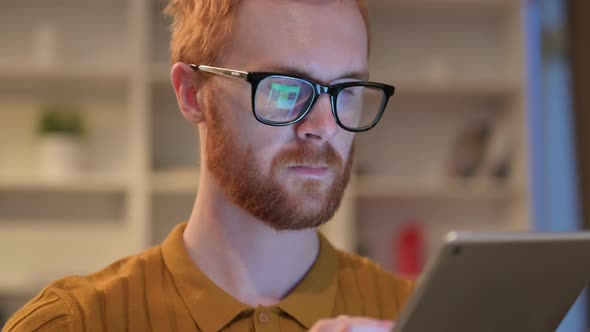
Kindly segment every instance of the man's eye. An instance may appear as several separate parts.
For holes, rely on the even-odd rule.
[[[357,96],[362,94],[362,90],[359,88],[347,88],[341,91],[346,95],[352,97]]]

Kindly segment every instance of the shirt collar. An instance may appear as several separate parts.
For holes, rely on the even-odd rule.
[[[214,283],[196,266],[190,257],[184,244],[183,233],[186,227],[186,223],[182,223],[174,228],[162,244],[162,252],[165,265],[171,273],[175,284],[194,321],[204,331],[219,331],[229,323],[242,312],[254,310],[253,308],[237,300]],[[323,318],[330,317],[332,313],[337,290],[338,256],[337,251],[322,234],[318,232],[320,244],[318,256],[308,272],[300,282],[286,298],[279,302],[278,307],[291,316],[308,329],[312,327],[315,322]]]
[[[241,312],[252,309],[248,305],[241,303],[210,280],[194,263],[191,259],[184,244],[183,235],[186,223],[183,223],[174,228],[162,244],[162,251],[164,262],[171,273],[175,284],[185,304],[199,328],[206,332],[215,332],[220,330],[233,320]]]
[[[288,296],[279,303],[279,307],[297,320],[304,326],[309,329],[320,319],[328,317],[332,315],[337,289],[338,257],[337,251],[323,235],[318,232],[320,240],[320,248],[318,256],[312,266],[303,279]]]

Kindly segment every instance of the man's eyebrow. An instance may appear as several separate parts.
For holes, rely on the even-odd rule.
[[[293,67],[285,67],[279,66],[281,67],[271,67],[272,71],[275,72],[284,74],[289,75],[301,77],[313,81],[319,81],[311,75],[309,73]],[[341,79],[347,79],[368,80],[369,75],[368,72],[351,71],[344,74],[330,81],[335,81]],[[330,82],[324,82],[327,84]]]

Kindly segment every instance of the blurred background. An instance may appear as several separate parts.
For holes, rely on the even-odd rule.
[[[416,277],[448,230],[551,231],[578,230],[589,227],[590,187],[590,97],[582,92],[590,85],[590,47],[588,42],[590,2],[579,0],[368,0],[372,23],[371,79],[396,85],[397,90],[380,124],[372,131],[358,135],[354,176],[336,220],[323,227],[327,236],[340,247],[370,257],[393,272]],[[0,323],[46,284],[66,274],[83,274],[95,271],[115,260],[161,242],[173,226],[188,218],[198,187],[198,142],[196,132],[179,114],[169,79],[168,48],[170,22],[161,14],[165,0],[22,0],[0,2],[0,153]],[[586,299],[581,299],[559,330],[575,332],[588,330]]]

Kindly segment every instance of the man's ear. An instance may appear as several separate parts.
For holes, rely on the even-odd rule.
[[[201,123],[204,119],[203,109],[199,102],[197,95],[200,91],[193,85],[194,71],[190,66],[184,63],[178,62],[173,65],[171,69],[171,80],[176,96],[178,105],[181,112],[185,119],[195,125]]]

